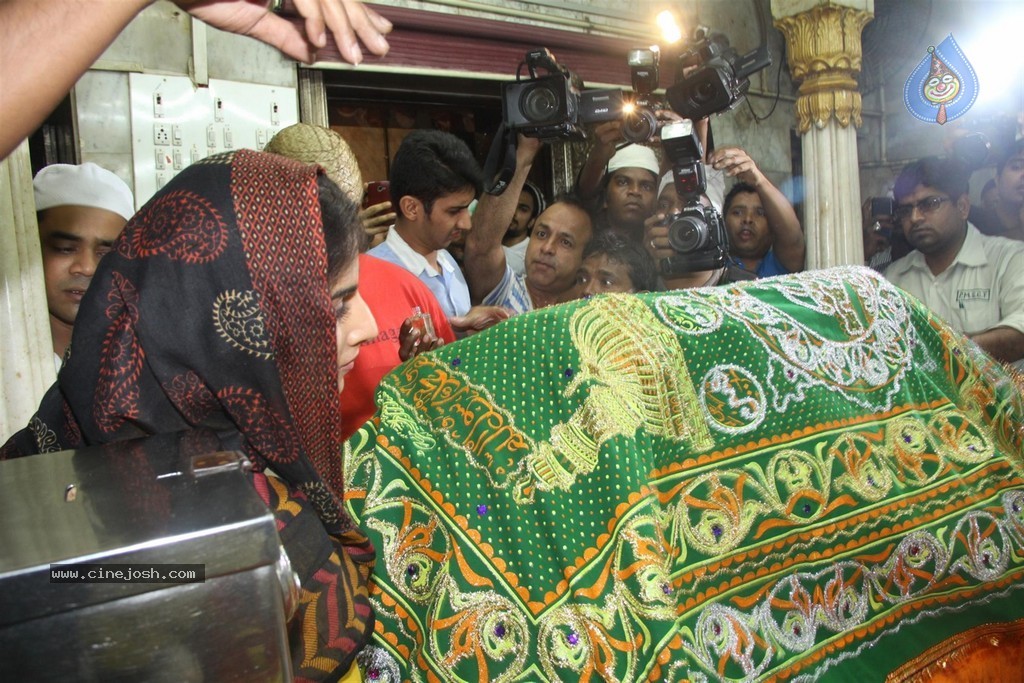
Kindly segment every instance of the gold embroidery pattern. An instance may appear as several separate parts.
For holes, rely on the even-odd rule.
[[[639,428],[651,434],[689,443],[695,451],[710,448],[712,440],[679,344],[673,333],[636,296],[610,295],[593,300],[574,314],[570,323],[570,335],[580,355],[580,369],[563,394],[570,398],[586,386],[587,394],[582,406],[568,421],[553,428],[550,443],[543,443],[528,456],[528,466],[541,490],[570,489],[577,476],[593,472],[601,444],[617,435],[631,436]]]
[[[978,600],[1004,604],[1019,599],[1024,571],[1024,492],[1019,469],[1021,397],[1011,398],[967,344],[938,344],[946,329],[887,286],[855,285],[845,273],[814,285],[777,287],[755,294],[777,303],[764,307],[734,295],[731,308],[713,294],[690,297],[600,297],[550,315],[543,311],[521,317],[487,343],[468,342],[411,360],[386,380],[378,396],[381,420],[369,424],[346,452],[347,507],[372,533],[382,564],[373,593],[378,626],[371,673],[426,680],[785,680],[850,671],[845,660],[876,646],[901,644],[937,619],[973,618]],[[703,325],[720,326],[710,342],[727,345],[739,365],[727,365],[713,345],[678,346],[703,333]],[[780,400],[763,371],[764,360],[797,374]],[[528,370],[528,381],[507,377],[490,352],[503,347]],[[814,407],[813,416],[768,414],[791,401]],[[894,336],[903,334],[912,350],[886,356]],[[515,346],[523,338],[545,340],[545,348]],[[793,305],[823,316],[792,317]],[[687,369],[702,379],[694,392]],[[507,449],[514,433],[523,447]],[[711,446],[708,426],[719,435]]]
[[[421,355],[404,364],[400,369],[404,389],[408,389],[408,394],[396,392],[392,394],[392,399],[409,407],[418,416],[427,420],[426,430],[442,435],[447,443],[465,454],[470,464],[482,470],[497,489],[505,489],[523,484],[523,458],[533,447],[531,439],[517,428],[510,414],[498,406],[489,392],[469,383],[464,374],[440,364],[429,356]]]

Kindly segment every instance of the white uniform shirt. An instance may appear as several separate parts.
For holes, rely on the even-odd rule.
[[[933,276],[921,252],[914,251],[891,264],[885,271],[886,279],[913,295],[958,331],[971,335],[997,327],[1008,327],[1024,333],[1024,243],[999,237],[985,236],[969,223],[966,239],[952,264],[937,276]]]

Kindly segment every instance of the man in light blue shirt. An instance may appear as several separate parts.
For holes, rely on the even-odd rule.
[[[498,196],[488,194],[482,199],[474,217],[474,229],[467,235],[465,257],[466,273],[474,299],[486,306],[497,306],[517,314],[578,298],[576,283],[577,272],[583,260],[582,254],[593,233],[593,221],[589,212],[579,199],[569,195],[560,196],[536,218],[525,259],[525,274],[516,274],[508,263],[501,241],[540,146],[538,139],[520,136],[516,152],[516,170],[504,193]]]
[[[451,134],[433,130],[416,130],[404,139],[395,156],[389,177],[392,197],[396,208],[396,222],[383,243],[370,250],[369,254],[405,268],[418,277],[433,293],[449,318],[466,315],[471,305],[468,287],[463,273],[447,249],[460,230],[467,231],[472,227],[469,207],[482,189],[482,171],[468,147],[458,138]]]

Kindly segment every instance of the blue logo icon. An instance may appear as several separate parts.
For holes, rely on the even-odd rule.
[[[979,85],[976,72],[951,34],[937,46],[928,48],[928,54],[908,77],[904,89],[904,101],[908,111],[918,119],[942,125],[965,114],[977,99]]]

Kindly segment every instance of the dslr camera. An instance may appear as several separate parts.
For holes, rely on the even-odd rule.
[[[727,37],[719,33],[709,33],[707,29],[702,27],[695,30],[693,47],[678,58],[676,82],[666,90],[666,98],[674,111],[681,116],[695,120],[731,109],[744,97],[749,88],[749,76],[771,64],[771,57],[766,43],[741,57],[730,45]],[[693,66],[697,68],[684,76],[685,71]]]
[[[525,60],[517,71],[517,80],[502,85],[503,122],[510,131],[547,142],[586,139],[584,124],[618,120],[622,115],[622,91],[614,89],[584,89],[583,81],[577,74],[558,64],[551,52],[543,47],[526,52]],[[521,80],[521,71],[524,63],[529,71],[529,79]],[[545,71],[548,75],[538,75],[539,70]]]
[[[681,211],[667,216],[668,236],[672,249],[677,253],[661,262],[661,272],[665,277],[724,267],[728,260],[728,238],[722,217],[713,206],[701,204],[701,198],[706,190],[706,174],[703,162],[704,152],[690,119],[664,125],[660,131],[663,149],[672,166],[675,188],[684,206]]]
[[[653,95],[659,84],[659,73],[660,51],[655,45],[650,48],[637,48],[629,51],[627,60],[631,73],[631,80],[634,93],[632,100],[625,103],[623,107],[622,126],[621,131],[624,138],[630,143],[643,144],[654,138],[660,128],[662,122],[658,118],[657,113],[668,108],[663,101]]]

